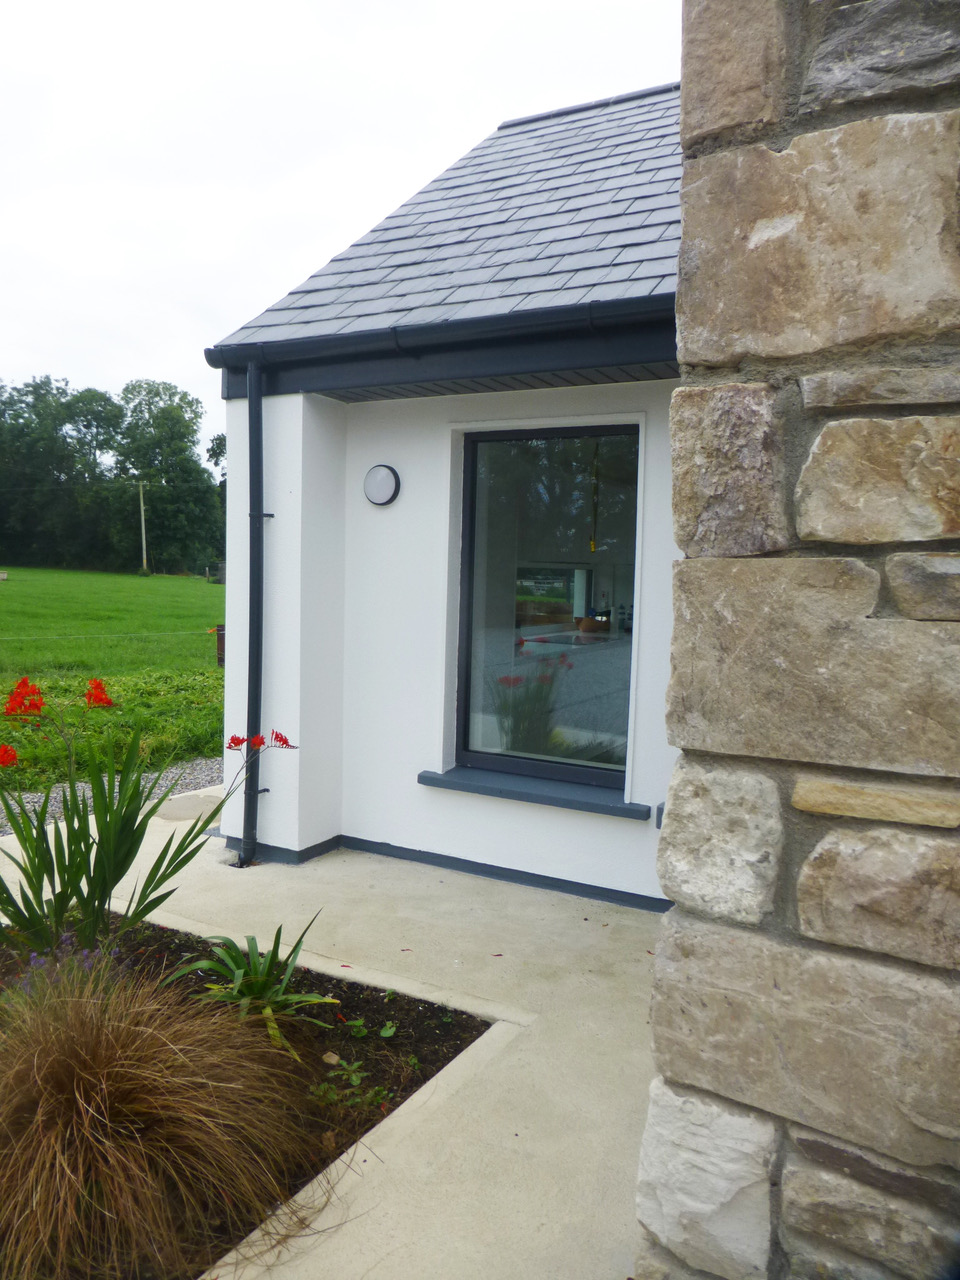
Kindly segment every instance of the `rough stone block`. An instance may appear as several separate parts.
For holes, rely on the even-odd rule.
[[[800,1126],[789,1125],[790,1138],[802,1154],[814,1162],[829,1167],[892,1195],[922,1202],[960,1224],[960,1177],[943,1169],[918,1167],[884,1157],[874,1152]]]
[[[723,765],[701,765],[681,758],[675,768],[668,793],[658,850],[657,873],[665,896],[685,907],[712,917],[747,924],[757,924],[771,910],[783,843],[783,834],[778,790],[772,780],[755,771]]]
[[[852,543],[875,543],[937,539],[960,533],[960,416],[899,418],[895,420],[855,419],[828,423],[815,442],[796,487],[796,514],[798,533],[802,539]]]
[[[688,364],[737,365],[745,356],[786,357],[900,333],[928,335],[960,326],[960,253],[956,233],[957,188],[960,165],[960,111],[876,117],[797,137],[784,152],[757,145],[718,152],[686,163],[683,188],[684,222],[677,304],[680,360]]]
[[[906,783],[869,782],[855,781],[823,773],[805,773],[798,776],[791,800],[793,807],[806,812],[954,829],[960,824],[960,790],[954,787]]]
[[[637,1195],[638,1217],[657,1239],[689,1265],[734,1280],[766,1277],[770,1248],[770,1169],[777,1147],[777,1132],[773,1120],[724,1100],[676,1090],[657,1077],[651,1084],[649,1109],[642,1141]]]
[[[737,126],[766,124],[780,118],[784,103],[786,54],[782,10],[778,0],[738,0],[736,11],[713,0],[684,0],[683,25],[683,74],[681,88],[681,137],[684,147],[721,130]]]
[[[775,391],[764,384],[734,383],[711,387],[677,388],[671,400],[671,427],[674,525],[676,543],[689,556],[712,555],[741,556],[781,550],[792,544],[783,461],[782,429],[775,412]]]
[[[960,776],[960,624],[868,617],[876,605],[880,582],[877,572],[855,559],[798,557],[763,560],[701,558],[677,563],[674,578],[675,619],[667,713],[668,739],[686,750],[813,762],[924,775]]]
[[[677,1257],[664,1248],[641,1225],[641,1240],[633,1275],[629,1280],[714,1280],[701,1271],[691,1269]]]
[[[779,1234],[787,1265],[784,1280],[899,1280],[895,1273],[875,1263],[848,1253],[834,1249],[822,1242],[814,1242],[810,1237],[793,1232],[781,1225]]]
[[[856,407],[874,404],[934,404],[960,402],[960,372],[947,368],[897,368],[876,366],[849,370],[837,370],[801,377],[799,381],[804,405],[808,407]]]
[[[714,1092],[908,1162],[960,1167],[960,1079],[954,1053],[931,1047],[955,1046],[960,1015],[960,987],[939,973],[907,970],[868,958],[776,940],[756,932],[692,919],[675,909],[664,918],[657,954],[652,1010],[656,1066],[667,1080]]]
[[[960,620],[960,553],[919,553],[899,553],[887,557],[885,565],[887,579],[898,610],[906,617],[929,620]]]
[[[801,109],[809,111],[824,106],[886,97],[907,90],[933,90],[960,83],[960,9],[955,0],[873,0],[869,2],[831,4],[825,26],[806,75],[801,96]]]
[[[824,941],[886,953],[924,964],[953,968],[960,967],[960,839],[888,827],[875,827],[864,830],[837,829],[826,834],[806,860],[797,879],[797,902],[802,933]]]
[[[945,1273],[949,1263],[955,1259],[956,1231],[953,1220],[923,1205],[885,1193],[838,1172],[828,1170],[790,1156],[784,1164],[782,1182],[782,1222],[789,1229],[805,1233],[882,1264],[913,1280],[927,1280]]]

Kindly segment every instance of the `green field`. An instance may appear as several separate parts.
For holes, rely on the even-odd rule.
[[[157,764],[219,754],[222,746],[222,671],[216,666],[216,640],[209,630],[224,620],[224,588],[199,578],[107,574],[0,566],[8,579],[0,582],[0,692],[3,702],[17,680],[26,675],[39,686],[47,702],[64,711],[71,726],[82,723],[82,737],[103,746],[108,735],[124,745],[137,722],[141,725],[144,760]],[[64,747],[47,725],[25,727],[0,717],[0,741],[16,747],[21,763],[16,770],[5,771],[4,780],[31,789],[63,776]],[[83,714],[85,689],[91,676],[103,679],[116,706]]]

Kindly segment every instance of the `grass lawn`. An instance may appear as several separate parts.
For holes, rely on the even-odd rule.
[[[216,665],[216,638],[207,631],[224,620],[224,587],[197,578],[131,575],[0,567],[9,577],[0,583],[0,694],[4,697],[23,675],[38,684],[47,702],[65,711],[72,725],[81,719],[87,682],[92,676],[104,680],[115,707],[90,711],[83,733],[99,746],[110,733],[122,747],[139,721],[144,759],[156,765],[218,754],[222,748],[222,672]],[[27,791],[63,778],[64,747],[46,725],[39,728],[0,721],[0,741],[16,747],[21,763],[14,779]]]

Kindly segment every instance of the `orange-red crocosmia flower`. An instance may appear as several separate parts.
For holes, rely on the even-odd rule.
[[[109,707],[113,705],[113,701],[106,692],[105,686],[102,680],[94,678],[89,681],[85,699],[88,707]]]
[[[249,740],[249,744],[252,750],[259,750],[265,746],[265,737],[261,734],[253,735]]]
[[[17,752],[13,747],[4,744],[0,744],[0,767],[8,767],[15,766],[18,762]]]
[[[226,745],[228,750],[240,750],[247,741],[247,738],[236,735],[232,735],[229,739]]]
[[[524,683],[524,677],[520,676],[510,676],[506,675],[498,678],[498,683],[508,688],[515,688]]]
[[[272,730],[270,735],[271,745],[277,747],[288,749],[296,749],[290,741],[288,737],[276,730]]]
[[[24,677],[17,684],[9,696],[4,707],[4,715],[12,717],[28,717],[41,714],[45,703],[39,688]]]

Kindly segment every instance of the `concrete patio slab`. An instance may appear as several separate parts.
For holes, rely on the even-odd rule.
[[[492,1029],[380,1125],[332,1169],[332,1191],[312,1183],[303,1200],[318,1206],[315,1229],[275,1254],[227,1258],[208,1274],[214,1280],[467,1280],[627,1280],[639,1250],[633,1187],[652,1065],[648,1021],[653,951],[661,917],[654,913],[371,854],[339,850],[297,867],[271,864],[237,870],[222,840],[213,838],[180,879],[178,890],[154,919],[180,929],[270,940],[279,923],[291,942],[319,907],[322,912],[307,934],[302,960],[321,973],[387,986],[491,1018]],[[176,797],[150,830],[141,866],[176,827],[201,811],[215,791]]]

